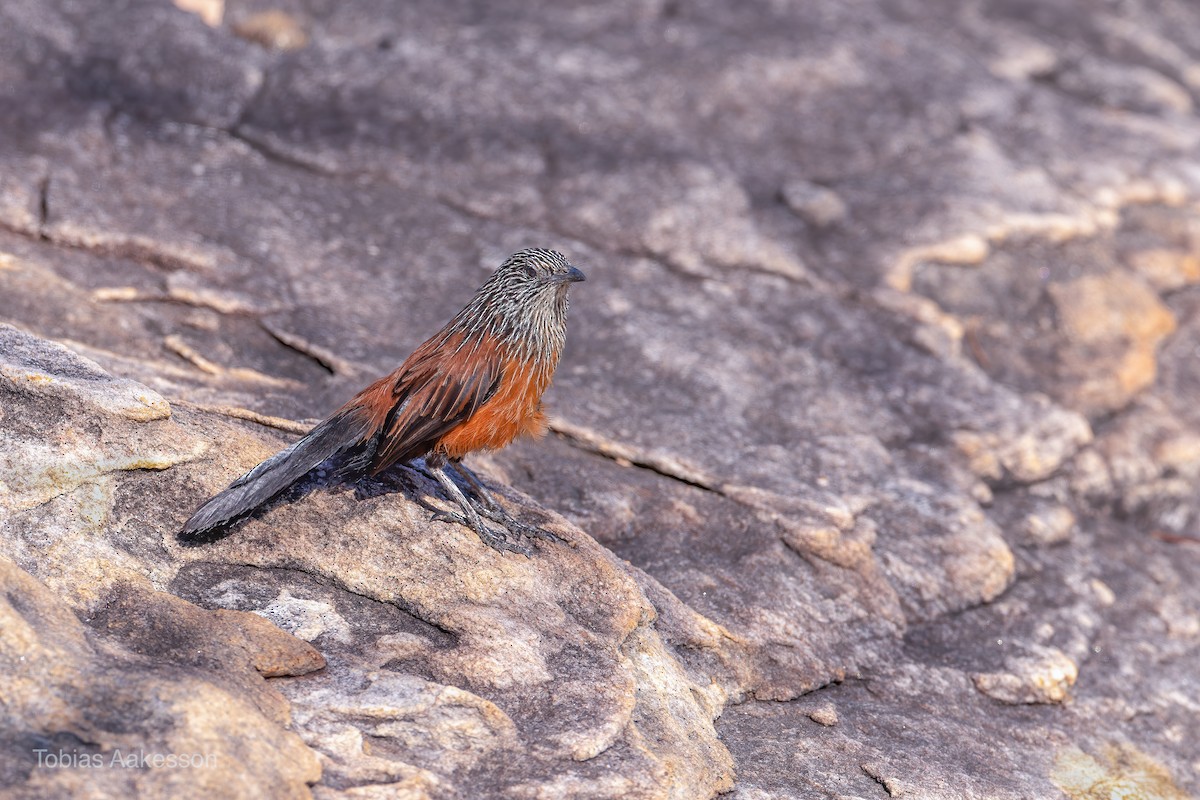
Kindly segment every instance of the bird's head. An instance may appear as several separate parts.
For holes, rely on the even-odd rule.
[[[585,280],[585,275],[561,254],[550,249],[532,248],[520,251],[507,258],[478,291],[474,298],[450,326],[454,329],[470,332],[482,331],[536,350],[556,354],[564,339],[567,310],[569,305],[568,290],[571,284]]]
[[[498,269],[495,276],[509,290],[540,295],[565,293],[568,286],[572,283],[585,280],[584,274],[570,263],[560,252],[542,248],[532,248],[519,251],[508,258]]]

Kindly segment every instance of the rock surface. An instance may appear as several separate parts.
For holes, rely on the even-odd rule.
[[[0,471],[0,791],[12,796],[160,796],[225,787],[239,796],[605,798],[854,798],[1188,797],[1200,793],[1196,666],[1200,661],[1200,360],[1200,11],[1181,0],[1099,7],[1076,0],[771,4],[628,2],[581,4],[128,0],[92,10],[66,0],[0,4],[0,321]],[[217,545],[183,550],[172,536],[195,506],[400,359],[451,315],[505,254],[528,244],[562,248],[590,277],[576,292],[567,352],[549,398],[556,433],[473,461],[509,505],[564,537],[529,559],[490,552],[468,530],[428,521],[437,487],[410,468],[347,487],[312,481]],[[203,755],[201,766],[112,762],[133,753]]]

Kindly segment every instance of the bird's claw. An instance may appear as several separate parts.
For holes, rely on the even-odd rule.
[[[430,521],[437,522],[449,522],[459,524],[468,527],[473,527],[465,517],[461,515],[446,511],[436,511],[430,517]]]
[[[527,545],[519,541],[510,541],[502,534],[497,534],[488,529],[486,533],[477,531],[482,541],[490,547],[501,552],[511,552],[523,555],[528,558],[532,557],[533,553],[532,549]]]
[[[489,495],[486,489],[470,470],[458,464],[457,471],[473,486],[475,497],[464,494],[446,471],[447,465],[434,465],[433,476],[441,485],[447,496],[456,503],[461,514],[445,511],[438,511],[433,515],[432,520],[454,522],[474,530],[483,542],[497,551],[520,553],[530,557],[533,552],[525,539],[533,538],[562,541],[559,536],[519,521],[506,512]]]
[[[473,530],[479,537],[484,544],[499,552],[512,552],[531,557],[533,553],[529,547],[520,542],[509,541],[505,532],[494,530],[477,518],[474,522],[462,515],[447,511],[438,511],[431,515],[431,521],[456,523]]]
[[[560,536],[536,526],[525,523],[508,514],[496,504],[490,508],[476,507],[477,512],[482,516],[505,527],[511,533],[515,535],[552,541],[564,541]]]

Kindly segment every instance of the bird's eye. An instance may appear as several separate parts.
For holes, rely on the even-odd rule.
[[[536,270],[534,266],[528,264],[524,266],[524,271],[527,277],[532,279],[532,278],[536,277]]]

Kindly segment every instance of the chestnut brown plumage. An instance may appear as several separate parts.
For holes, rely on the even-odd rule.
[[[501,448],[522,435],[540,435],[547,427],[540,397],[551,382],[565,340],[569,285],[585,277],[559,253],[544,249],[525,249],[508,258],[448,324],[417,348],[396,371],[368,386],[300,440],[247,472],[197,510],[178,535],[182,543],[199,544],[225,537],[233,526],[331,458],[336,458],[338,476],[349,479],[378,474],[395,464],[421,458],[462,515],[442,511],[435,518],[466,524],[494,549],[529,552],[518,540],[510,540],[507,534],[555,538],[540,529],[518,522],[493,501],[475,477],[458,463],[469,452]],[[454,466],[473,488],[471,495],[463,493],[446,470]]]

